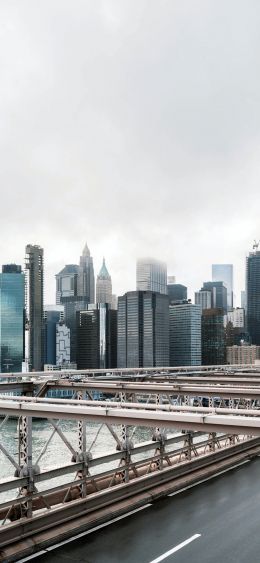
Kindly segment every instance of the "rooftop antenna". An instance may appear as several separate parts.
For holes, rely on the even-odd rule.
[[[253,250],[258,250],[259,245],[260,243],[260,239],[258,242],[255,240],[254,239]]]

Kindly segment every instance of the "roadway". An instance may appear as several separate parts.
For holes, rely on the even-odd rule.
[[[89,532],[80,535],[76,541],[68,540],[58,547],[52,548],[32,560],[38,563],[64,563],[68,562],[95,563],[158,563],[163,560],[167,563],[217,563],[221,561],[227,563],[259,563],[260,559],[260,457],[250,462],[247,462],[235,469],[185,491],[160,500],[124,517],[120,517],[114,522]],[[21,560],[21,562],[32,561],[31,558]]]

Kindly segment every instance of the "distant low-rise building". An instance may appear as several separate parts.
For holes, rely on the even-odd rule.
[[[227,363],[231,365],[255,364],[256,360],[260,360],[260,346],[252,345],[241,345],[239,346],[236,345],[232,346],[227,346]]]

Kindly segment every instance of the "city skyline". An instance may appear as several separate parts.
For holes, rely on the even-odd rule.
[[[87,244],[90,246],[93,259],[95,278],[97,277],[101,263],[102,264],[104,256],[110,272],[113,283],[113,293],[117,295],[122,295],[128,291],[134,290],[136,286],[136,265],[138,260],[145,256],[133,257],[133,262],[128,265],[128,271],[130,275],[127,277],[122,270],[122,268],[116,265],[112,269],[112,259],[101,250],[97,256],[93,250],[96,246],[95,242],[91,243],[88,239]],[[56,299],[56,283],[55,276],[68,264],[72,264],[77,263],[81,250],[86,243],[85,239],[78,247],[74,256],[70,254],[71,261],[60,261],[53,264],[59,264],[57,272],[53,270],[54,265],[50,263],[45,247],[45,258],[44,300],[45,304],[54,304]],[[180,278],[177,272],[185,271],[177,267],[174,273],[167,262],[167,268],[168,276],[174,275],[176,278],[175,283],[180,283],[186,285],[188,289],[188,298],[194,302],[194,295],[200,288],[203,282],[208,282],[212,281],[212,265],[217,263],[212,261],[204,265],[203,270],[199,268],[199,272],[193,277],[187,273],[187,279]],[[239,307],[241,303],[240,291],[245,290],[246,262],[246,258],[253,249],[255,238],[245,254],[240,261],[240,269],[237,269],[231,257],[230,263],[234,265],[234,306]],[[3,260],[1,254],[1,263],[10,263],[21,264],[24,270],[24,252],[22,248],[19,254],[18,252],[20,245],[11,256],[7,248],[5,251],[6,260]],[[190,285],[186,279],[198,280],[198,286]],[[31,243],[34,245],[41,245],[38,241]],[[219,265],[224,264],[224,261],[219,261]],[[54,245],[52,245],[52,252],[55,251]],[[160,259],[153,255],[154,260]],[[15,260],[14,255],[18,257]],[[203,278],[203,271],[205,274]],[[100,260],[98,256],[101,256]]]
[[[1,71],[0,107],[2,119],[0,142],[2,158],[1,181],[3,188],[0,215],[2,234],[0,245],[1,262],[23,262],[23,249],[28,241],[43,246],[46,257],[46,301],[53,300],[55,274],[67,263],[73,263],[80,247],[88,240],[97,266],[106,255],[115,290],[120,295],[134,287],[136,257],[151,255],[167,263],[169,274],[176,275],[177,282],[189,286],[190,295],[201,286],[201,281],[209,279],[211,263],[234,263],[237,301],[245,279],[244,259],[258,235],[260,116],[259,105],[260,81],[257,71],[260,39],[255,23],[260,17],[260,4],[254,0],[247,5],[240,0],[231,0],[225,7],[224,22],[222,4],[204,1],[166,2],[158,9],[158,2],[140,0],[137,6],[131,1],[82,2],[79,10],[73,10],[61,0],[42,3],[2,0],[0,11],[4,24],[1,30],[0,47],[5,56]]]

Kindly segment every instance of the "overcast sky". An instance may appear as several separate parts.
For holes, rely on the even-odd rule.
[[[23,262],[25,243],[39,244],[45,248],[46,303],[54,302],[55,289],[54,276],[66,263],[77,263],[86,240],[94,258],[95,271],[99,271],[103,254],[113,281],[113,291],[120,294],[135,287],[135,265],[137,256],[150,255],[167,261],[169,274],[176,275],[178,282],[189,286],[191,294],[210,278],[212,262],[234,263],[237,304],[241,304],[239,293],[244,286],[245,258],[255,239],[260,239],[260,78],[259,66],[260,46],[260,0],[0,0],[0,173],[1,181],[0,230],[0,262]]]

